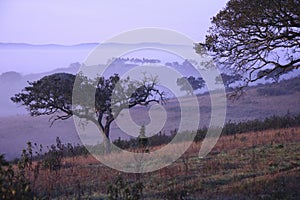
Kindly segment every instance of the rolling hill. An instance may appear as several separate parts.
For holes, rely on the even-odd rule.
[[[288,112],[291,114],[300,114],[300,77],[288,80],[284,80],[279,83],[268,84],[255,86],[247,89],[246,94],[239,99],[234,101],[230,100],[227,101],[227,106],[226,121],[238,122],[253,119],[263,119],[266,117],[274,115],[284,115]],[[29,141],[35,142],[39,144],[48,145],[52,144],[58,135],[64,143],[71,143],[76,144],[81,142],[76,131],[74,123],[72,119],[57,122],[50,128],[49,116],[32,118],[27,114],[17,114],[19,115],[4,116],[0,117],[0,152],[5,153],[7,158],[11,159],[19,155],[22,149],[26,147],[26,143]],[[172,130],[178,127],[180,120],[180,109],[178,103],[175,99],[170,99],[164,106],[167,113],[167,121],[164,126],[162,131],[167,134]],[[199,127],[208,126],[210,118],[210,98],[208,94],[198,95],[200,113],[200,117]],[[133,121],[140,125],[145,124],[147,125],[150,121],[148,114],[149,107],[137,107],[131,110],[131,114]],[[124,133],[113,123],[111,133],[111,139],[113,140],[119,137],[126,138],[131,137]],[[184,106],[189,106],[189,97],[186,97]],[[95,138],[96,141],[100,138]]]

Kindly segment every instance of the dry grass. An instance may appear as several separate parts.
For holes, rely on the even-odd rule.
[[[119,175],[130,184],[136,181],[142,181],[145,186],[144,193],[144,199],[175,199],[181,195],[187,195],[191,199],[204,199],[211,198],[215,199],[232,198],[246,198],[247,196],[258,199],[265,199],[299,197],[300,186],[299,182],[300,160],[300,128],[292,128],[288,129],[272,130],[260,132],[246,133],[233,136],[222,136],[210,154],[203,159],[198,159],[198,152],[202,143],[193,143],[185,154],[179,159],[171,165],[154,172],[139,175],[127,173],[122,173],[107,167],[90,155],[85,157],[81,156],[63,159],[63,165],[61,169],[55,171],[45,170],[40,170],[39,174],[35,182],[35,190],[44,195],[52,198],[67,199],[75,197],[88,199],[92,197],[105,197],[107,187]],[[115,153],[115,159],[124,159],[123,155]],[[162,147],[154,147],[151,151]]]

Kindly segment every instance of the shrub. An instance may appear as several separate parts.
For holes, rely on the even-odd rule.
[[[120,176],[118,176],[113,183],[108,186],[107,191],[108,198],[111,200],[140,200],[143,194],[144,185],[140,182],[135,183],[132,185],[131,185],[127,182],[125,182],[123,178]]]
[[[0,199],[13,200],[18,199],[22,200],[33,199],[33,194],[31,190],[31,186],[29,181],[25,176],[25,170],[29,165],[29,159],[23,155],[21,160],[19,161],[18,168],[17,170],[13,170],[12,166],[5,160],[4,155],[0,155]]]
[[[300,126],[300,115],[293,116],[289,113],[285,114],[287,115],[281,116],[275,116],[275,115],[268,117],[263,120],[257,120],[259,119],[245,121],[243,122],[238,122],[238,123],[230,121],[225,124],[222,130],[222,135],[231,135],[249,132],[254,131],[261,131],[271,129],[276,129],[292,127]],[[169,135],[163,134],[161,132],[158,134],[148,138],[148,146],[157,146],[169,143],[174,137],[177,133],[176,128],[173,132],[172,130]],[[139,148],[138,142],[139,144],[138,138],[133,138],[129,140],[123,140],[119,138],[112,143],[116,144],[119,147],[123,149],[134,148]],[[199,129],[194,133],[195,135],[194,141],[197,142],[202,141],[205,137],[208,130],[207,126]],[[183,137],[180,139],[184,140],[184,133],[180,133],[177,137]]]
[[[262,96],[274,96],[287,95],[292,93],[290,91],[285,89],[286,88],[276,87],[269,87],[271,86],[267,87],[266,86],[262,88],[259,88],[256,90],[259,95]]]

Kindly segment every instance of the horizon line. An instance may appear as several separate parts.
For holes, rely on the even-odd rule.
[[[50,43],[42,43],[36,44],[36,43],[18,42],[1,42],[0,40],[0,45],[18,45],[35,46],[54,46],[69,47],[87,45],[108,45],[112,44],[125,45],[130,45],[147,44],[151,44],[164,45],[168,45],[185,46],[189,46],[185,44],[180,44],[176,43],[172,44],[168,43],[154,42],[144,42],[130,43],[114,42],[108,43],[90,42],[82,43],[68,44]]]

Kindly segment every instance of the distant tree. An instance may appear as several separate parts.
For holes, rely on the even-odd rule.
[[[100,77],[94,80],[89,79],[82,75],[79,74],[75,82],[75,76],[71,74],[61,73],[46,76],[39,80],[34,82],[30,82],[28,87],[24,88],[21,93],[16,94],[11,100],[16,103],[20,103],[25,106],[26,106],[32,116],[52,115],[52,124],[57,120],[65,120],[75,115],[81,118],[89,120],[95,123],[105,137],[104,141],[106,153],[110,151],[110,142],[109,138],[110,134],[110,125],[123,109],[128,109],[138,105],[147,105],[152,102],[160,103],[160,102],[164,101],[164,93],[156,88],[157,86],[157,80],[154,78],[149,78],[145,77],[142,81],[132,81],[128,78],[124,80],[120,80],[120,77],[116,74],[108,78]],[[80,96],[72,99],[73,85],[80,91]],[[94,102],[92,98],[94,98],[95,105],[91,107],[90,102]],[[90,95],[92,91],[95,91],[94,97]],[[97,120],[95,117],[97,114]]]
[[[9,72],[2,73],[0,76],[0,83],[13,83],[17,81],[20,81],[22,79],[22,75],[18,73],[13,71],[9,71]]]
[[[242,76],[238,74],[232,75],[224,73],[221,73],[220,75],[215,78],[216,83],[219,84],[224,84],[225,87],[228,88],[230,87],[230,85],[236,82],[241,80],[242,78]]]
[[[174,62],[169,62],[165,63],[166,66],[175,67],[180,67],[181,65],[176,61]]]
[[[179,86],[181,91],[186,91],[188,95],[194,94],[193,93],[193,91],[203,88],[205,86],[205,82],[202,77],[194,78],[196,77],[190,76],[188,77],[182,77],[177,79],[177,85]]]
[[[138,138],[139,149],[140,147],[142,151],[145,152],[149,152],[148,148],[149,142],[148,137],[147,139],[145,127],[143,124],[140,129],[140,132]]]
[[[182,67],[186,67],[184,68],[190,67],[194,68],[193,63],[194,65],[196,61],[191,60],[187,60],[187,59],[183,61],[182,66]]]
[[[263,77],[267,80],[271,79],[276,83],[278,83],[280,79],[280,75],[283,73],[283,69],[279,68],[274,69],[276,70],[268,69],[267,69],[259,71],[257,76],[259,77]]]
[[[207,50],[212,57],[219,65],[245,76],[245,85],[252,82],[267,76],[275,71],[277,75],[272,77],[278,77],[283,74],[292,71],[300,66],[300,0],[230,0],[224,9],[219,12],[212,20],[212,25],[210,28],[204,44],[200,44],[195,48],[200,53]],[[263,69],[265,73],[257,73]]]

